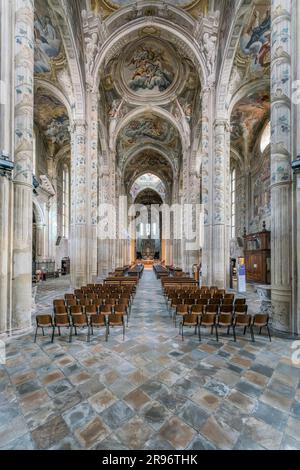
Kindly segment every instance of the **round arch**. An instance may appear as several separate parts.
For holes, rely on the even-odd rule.
[[[174,179],[176,175],[176,169],[174,165],[174,161],[172,160],[168,154],[164,149],[154,145],[150,144],[146,144],[141,148],[137,148],[133,150],[135,151],[129,153],[125,155],[124,161],[124,165],[122,169],[122,176],[124,177],[125,172],[128,165],[137,157],[144,151],[152,151],[157,154],[163,157],[169,164],[172,170],[172,174]],[[156,171],[151,169],[151,172]]]
[[[154,115],[158,116],[168,121],[171,125],[175,127],[179,134],[183,150],[188,144],[186,137],[183,132],[179,124],[171,113],[166,110],[156,106],[147,105],[149,106],[143,106],[133,110],[124,117],[121,122],[119,122],[115,132],[115,135],[113,141],[113,148],[116,149],[117,139],[118,141],[119,134],[124,127],[129,124],[131,120],[135,119],[145,114],[145,113],[149,114],[150,113]]]
[[[106,41],[102,49],[96,59],[92,82],[92,87],[94,92],[99,88],[100,82],[100,69],[103,63],[108,62],[115,55],[119,52],[130,42],[134,41],[133,33],[139,38],[139,32],[145,27],[157,28],[164,32],[169,41],[176,44],[176,48],[184,50],[185,54],[189,56],[190,60],[196,65],[199,72],[201,86],[205,87],[208,80],[206,67],[199,47],[192,36],[179,26],[164,19],[157,17],[147,17],[134,20],[122,27],[120,31],[112,37],[112,34]]]
[[[68,114],[70,121],[70,125],[73,121],[73,114],[71,105],[67,97],[63,94],[61,90],[59,89],[53,84],[46,80],[38,78],[35,78],[34,82],[35,84],[35,92],[39,89],[45,90],[47,91],[60,101],[65,107],[68,113]]]

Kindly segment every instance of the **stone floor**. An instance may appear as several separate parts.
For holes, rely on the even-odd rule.
[[[254,345],[248,337],[239,337],[236,344],[231,337],[222,335],[219,343],[204,330],[201,344],[189,329],[183,342],[171,322],[162,293],[161,286],[151,271],[145,271],[135,298],[131,319],[124,343],[120,330],[114,328],[106,344],[102,332],[97,333],[90,343],[86,343],[84,333],[69,344],[66,336],[56,338],[52,345],[48,337],[38,337],[37,343],[33,344],[33,334],[7,341],[7,362],[0,370],[0,449],[151,449],[155,450],[178,449],[300,449],[300,369],[292,364],[292,341],[276,337],[271,344],[263,335]],[[37,306],[39,311],[50,311],[53,298],[68,290],[68,279],[47,282],[37,290]]]

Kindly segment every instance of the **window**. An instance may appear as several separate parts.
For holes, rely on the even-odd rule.
[[[262,154],[271,142],[271,125],[269,121],[267,125],[266,125],[264,130],[262,134],[260,147]]]
[[[65,238],[69,238],[69,225],[70,211],[69,206],[70,186],[69,169],[67,165],[63,165],[63,196],[62,217],[62,225],[63,237]]]
[[[231,238],[234,239],[236,235],[236,171],[234,168],[231,173]]]

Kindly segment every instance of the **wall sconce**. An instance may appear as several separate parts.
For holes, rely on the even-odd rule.
[[[297,183],[297,189],[300,189],[300,152],[298,152],[297,158],[292,164],[292,169],[295,175],[296,175]]]

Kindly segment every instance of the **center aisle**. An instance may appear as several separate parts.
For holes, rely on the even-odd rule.
[[[163,328],[164,332],[168,323],[168,327],[172,326],[166,305],[160,281],[156,279],[154,271],[149,269],[145,269],[142,277],[137,288],[137,292],[134,301],[131,314],[131,321],[137,319],[141,320],[143,326],[147,329],[147,333],[153,334],[153,327],[155,330]],[[151,329],[149,330],[150,325],[151,325]]]

